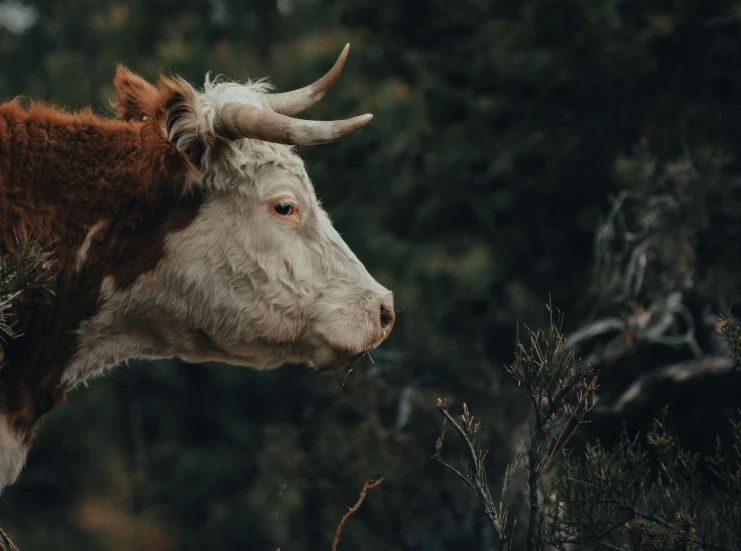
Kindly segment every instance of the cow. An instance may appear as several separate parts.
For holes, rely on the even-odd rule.
[[[20,239],[31,239],[51,255],[44,263],[46,286],[21,294],[12,307],[23,334],[2,344],[4,359],[0,373],[0,491],[18,478],[41,417],[63,401],[69,390],[113,366],[134,358],[157,359],[178,357],[188,362],[217,361],[262,369],[301,362],[326,373],[340,369],[386,340],[395,322],[393,294],[373,278],[336,231],[317,198],[307,171],[294,146],[324,144],[343,137],[371,121],[371,114],[335,121],[307,121],[292,116],[316,104],[337,81],[348,54],[349,43],[329,72],[308,87],[276,94],[265,80],[240,83],[207,78],[203,89],[196,89],[181,78],[160,75],[156,86],[119,65],[114,76],[116,117],[97,116],[89,109],[73,113],[42,103],[25,104],[17,99],[0,105],[0,256],[10,253]]]

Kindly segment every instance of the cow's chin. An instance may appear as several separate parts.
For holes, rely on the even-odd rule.
[[[321,372],[335,372],[345,368],[364,354],[380,345],[386,335],[375,336],[364,344],[344,346],[339,343],[330,342],[325,338],[313,334],[302,339],[287,343],[255,339],[241,346],[227,346],[221,343],[217,346],[204,347],[187,355],[180,356],[188,362],[218,361],[238,365],[249,366],[260,369],[270,369],[289,364],[302,364]]]
[[[212,361],[220,361],[236,365],[251,366],[260,369],[273,369],[289,364],[295,364],[305,365],[319,372],[330,373],[339,371],[345,368],[368,351],[365,349],[352,351],[326,345],[320,347],[312,346],[301,347],[294,345],[284,347],[274,343],[272,346],[229,351],[214,357],[197,355],[190,357],[182,357],[187,361],[193,362]]]
[[[320,372],[329,373],[340,371],[352,364],[356,360],[366,352],[355,353],[328,349],[320,352],[311,360],[305,363],[310,367]]]

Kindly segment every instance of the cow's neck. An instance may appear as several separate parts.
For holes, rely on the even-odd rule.
[[[172,176],[171,153],[161,154],[156,149],[170,147],[162,138],[142,132],[142,125],[98,118],[91,115],[67,115],[44,107],[25,111],[14,104],[0,105],[0,240],[0,254],[8,253],[16,234],[35,239],[54,256],[48,289],[26,293],[15,309],[23,335],[5,344],[5,363],[0,373],[0,469],[4,461],[2,453],[4,431],[15,434],[27,446],[39,418],[63,398],[60,380],[78,345],[78,328],[96,313],[104,279],[121,289],[131,285],[143,273],[153,269],[161,257],[164,239],[168,232],[188,224],[196,215],[202,198],[190,194],[179,200],[183,176]]]

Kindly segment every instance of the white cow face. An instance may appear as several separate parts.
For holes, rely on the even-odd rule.
[[[389,335],[395,320],[392,293],[375,281],[339,235],[319,203],[301,161],[286,146],[246,143],[232,151],[227,166],[216,167],[212,177],[220,183],[207,199],[192,225],[168,238],[165,247],[165,260],[155,273],[157,281],[143,282],[142,286],[157,290],[157,298],[141,288],[145,301],[156,300],[156,315],[184,321],[188,327],[181,333],[191,342],[172,345],[193,352],[179,355],[192,360],[214,359],[260,367],[277,366],[287,362],[306,362],[320,369],[341,368],[361,354],[379,345]],[[279,152],[278,160],[257,166],[247,164],[255,156],[254,148]]]

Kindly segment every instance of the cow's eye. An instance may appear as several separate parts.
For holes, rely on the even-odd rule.
[[[274,211],[278,214],[282,216],[288,216],[292,214],[294,210],[293,206],[290,202],[286,201],[280,201],[274,205]]]

